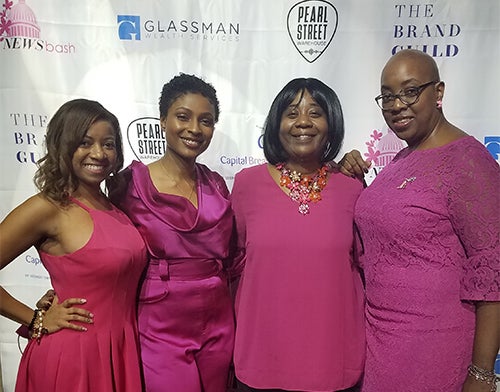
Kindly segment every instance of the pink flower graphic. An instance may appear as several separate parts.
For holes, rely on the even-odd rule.
[[[372,134],[370,136],[374,141],[378,141],[382,138],[383,134],[384,133],[379,132],[375,129],[374,129]]]
[[[6,37],[8,30],[11,25],[11,21],[7,19],[7,11],[11,9],[13,5],[13,1],[5,0],[3,5],[3,9],[1,13],[0,14],[0,41],[3,41],[5,35]]]
[[[369,146],[368,149],[368,153],[364,153],[364,155],[368,160],[377,164],[377,159],[380,155],[380,151],[373,148],[374,147]]]

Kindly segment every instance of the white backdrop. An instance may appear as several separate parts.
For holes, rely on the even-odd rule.
[[[485,144],[498,161],[500,153],[500,45],[500,2],[496,0],[431,0],[421,3],[387,0],[275,0],[183,0],[112,0],[50,0],[1,0],[0,19],[0,219],[35,191],[32,180],[36,161],[41,155],[45,128],[48,120],[63,102],[78,97],[96,99],[118,116],[124,135],[126,165],[136,158],[148,163],[162,153],[162,143],[154,135],[158,127],[158,100],[163,84],[179,72],[195,73],[216,86],[221,104],[221,115],[212,144],[200,160],[221,173],[231,188],[234,174],[244,167],[263,162],[261,131],[266,113],[276,93],[292,78],[302,76],[318,77],[335,89],[342,103],[346,122],[345,152],[355,147],[376,161],[376,170],[380,170],[402,145],[387,129],[373,98],[379,93],[379,73],[388,57],[397,50],[410,47],[425,51],[435,57],[446,85],[444,112],[450,120]],[[51,284],[35,250],[30,249],[1,272],[0,283],[10,292],[32,305]],[[20,356],[14,332],[17,325],[0,317],[0,358],[5,392],[12,392]]]

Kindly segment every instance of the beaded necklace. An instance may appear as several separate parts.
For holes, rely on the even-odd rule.
[[[280,186],[287,187],[290,191],[290,199],[299,203],[298,211],[303,215],[308,215],[310,208],[308,203],[311,202],[315,203],[321,200],[321,192],[326,185],[329,167],[325,164],[312,175],[304,175],[294,170],[292,171],[286,168],[285,163],[280,163],[275,166],[281,172],[280,181]]]

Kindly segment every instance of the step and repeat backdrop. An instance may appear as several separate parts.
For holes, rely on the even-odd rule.
[[[245,167],[264,162],[261,132],[267,111],[275,95],[291,79],[297,77],[317,77],[332,87],[341,98],[346,124],[346,134],[343,152],[356,148],[375,163],[367,181],[372,180],[404,145],[387,128],[374,99],[379,92],[380,71],[389,57],[403,48],[419,49],[435,57],[446,85],[443,107],[448,119],[483,142],[496,160],[500,160],[500,2],[496,0],[427,0],[419,2],[400,0],[282,0],[278,1],[258,0],[147,0],[85,0],[0,0],[0,218],[36,191],[32,180],[37,161],[43,153],[44,136],[48,120],[63,102],[79,97],[98,100],[119,118],[124,137],[126,165],[134,159],[149,163],[163,154],[166,145],[160,132],[158,102],[163,84],[180,72],[198,75],[216,86],[221,105],[221,115],[211,146],[199,160],[222,174],[231,188],[235,173]],[[1,272],[0,282],[12,294],[33,305],[51,284],[35,249],[29,249]],[[18,342],[15,334],[16,324],[0,317],[0,359],[4,391],[12,392],[23,342]]]

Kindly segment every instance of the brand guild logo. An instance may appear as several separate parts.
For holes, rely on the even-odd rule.
[[[305,0],[296,4],[289,10],[287,18],[287,29],[292,42],[295,47],[305,60],[311,63],[318,59],[326,50],[333,38],[336,32],[338,24],[338,13],[335,7],[331,3],[321,0]]]

